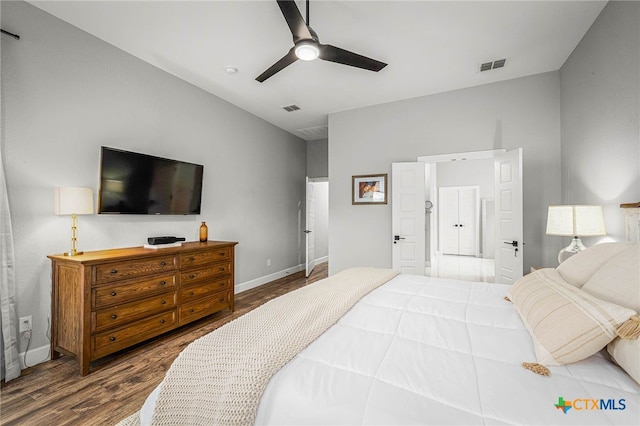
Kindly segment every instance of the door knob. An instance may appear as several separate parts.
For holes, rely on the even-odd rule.
[[[518,246],[518,241],[514,240],[510,242],[504,242],[505,244],[512,245],[512,246],[517,248]]]

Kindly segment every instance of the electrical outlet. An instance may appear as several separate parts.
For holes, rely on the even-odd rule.
[[[267,267],[271,266],[271,259],[269,258],[267,258],[266,262],[266,266],[269,266]]]
[[[19,331],[20,333],[32,330],[32,316],[27,316],[25,317],[21,317],[19,320]]]

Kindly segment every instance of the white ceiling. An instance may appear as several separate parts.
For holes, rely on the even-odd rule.
[[[387,67],[378,73],[318,60],[310,62],[298,61],[264,82],[259,84],[255,78],[289,51],[293,44],[291,34],[275,1],[48,1],[31,1],[36,6],[107,42],[211,93],[289,132],[308,140],[326,137],[327,115],[331,113],[557,70],[561,67],[605,5],[606,1],[338,1],[311,0],[310,23],[323,44],[331,44],[388,63]],[[505,68],[479,73],[480,63],[507,57]],[[297,104],[302,109],[287,113],[282,106]],[[226,65],[236,67],[239,72],[229,75],[225,70]],[[296,1],[301,12],[305,16],[304,1]]]

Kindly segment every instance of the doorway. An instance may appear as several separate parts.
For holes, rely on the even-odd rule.
[[[479,231],[475,242],[476,254],[465,257],[480,260],[484,257],[494,264],[495,282],[510,283],[522,275],[522,148],[509,151],[503,149],[421,157],[414,163],[393,163],[394,167],[406,174],[410,171],[412,175],[423,175],[422,180],[415,183],[413,202],[407,199],[404,205],[413,206],[411,210],[417,219],[411,222],[423,224],[424,232],[403,233],[402,216],[394,214],[396,207],[392,209],[393,268],[400,271],[412,269],[421,275],[426,272],[436,257],[443,254],[439,234],[440,216],[445,214],[439,212],[439,188],[449,186],[478,186],[480,202],[474,214]],[[397,182],[402,181],[392,167],[392,205],[402,204],[398,198],[402,193],[396,188]],[[396,254],[404,251],[417,254],[413,257],[413,264],[408,266],[398,262]],[[405,249],[409,241],[408,236],[412,236],[411,250]],[[482,172],[480,160],[486,160]],[[417,262],[424,262],[423,268]]]
[[[328,215],[329,211],[328,206],[328,189],[329,187],[327,178],[306,178],[305,243],[305,261],[306,277],[310,275],[316,265],[323,263],[328,261]]]

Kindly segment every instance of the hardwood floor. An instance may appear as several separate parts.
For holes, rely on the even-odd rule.
[[[106,359],[90,374],[84,377],[79,375],[77,362],[67,356],[23,370],[22,377],[1,385],[0,424],[5,425],[113,425],[141,408],[147,396],[160,382],[173,361],[184,347],[194,340],[263,304],[269,300],[319,280],[327,276],[327,262],[317,266],[307,280],[303,271],[236,295],[235,313],[222,312],[169,333],[148,343],[140,345]]]

